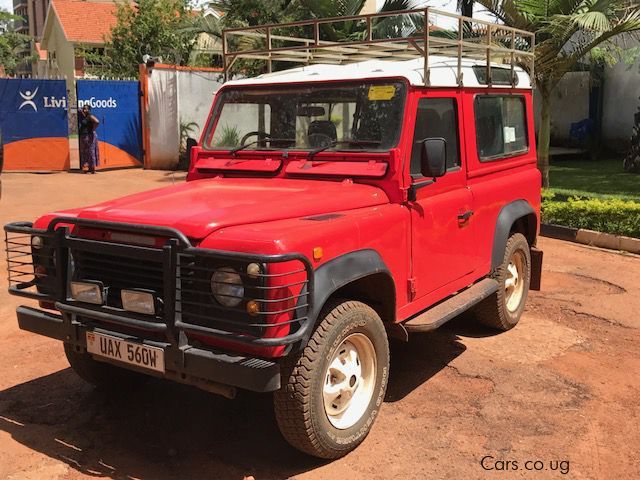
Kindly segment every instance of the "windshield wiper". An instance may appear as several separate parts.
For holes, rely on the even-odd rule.
[[[371,145],[369,144],[379,145],[382,141],[366,140],[361,140],[346,139],[334,141],[329,144],[322,147],[319,147],[309,152],[308,157],[311,160],[316,154],[341,144],[345,143],[357,145]]]
[[[270,138],[259,139],[229,150],[230,154],[234,155],[239,151],[243,150],[251,146],[259,143],[268,142],[270,143],[275,142],[295,142],[295,139],[288,139],[274,138],[268,137]],[[269,147],[269,151],[275,148]]]

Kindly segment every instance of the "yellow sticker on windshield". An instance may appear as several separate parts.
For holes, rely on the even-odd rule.
[[[368,93],[368,99],[372,101],[390,100],[394,97],[396,89],[395,85],[377,85],[375,86],[370,86]]]

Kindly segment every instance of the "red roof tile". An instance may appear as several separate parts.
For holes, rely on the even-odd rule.
[[[35,47],[36,53],[37,53],[40,60],[47,60],[48,56],[48,54],[47,50],[43,49],[41,46],[40,42],[35,42]]]
[[[60,21],[68,41],[80,43],[102,44],[110,33],[111,29],[116,25],[116,17],[117,5],[112,2],[101,2],[82,0],[52,0],[51,3]]]

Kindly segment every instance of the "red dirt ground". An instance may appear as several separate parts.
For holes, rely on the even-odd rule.
[[[100,395],[71,372],[58,342],[18,330],[13,310],[22,300],[6,295],[6,279],[0,281],[0,479],[239,479],[252,474],[257,480],[293,477],[304,479],[387,479],[391,478],[484,479],[635,479],[640,478],[640,316],[640,258],[543,238],[545,261],[542,291],[532,293],[523,319],[513,331],[497,335],[474,325],[471,316],[459,318],[432,334],[415,335],[408,344],[393,344],[391,375],[386,402],[371,434],[355,452],[340,460],[328,463],[306,457],[289,447],[278,433],[268,396],[244,394],[233,402],[184,386],[153,380],[147,386],[125,397]],[[86,204],[182,180],[169,173],[131,170],[98,174],[4,175],[0,222],[32,219],[49,210]]]

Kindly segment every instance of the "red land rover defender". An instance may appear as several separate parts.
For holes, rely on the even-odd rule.
[[[531,82],[532,34],[444,13],[474,37],[429,34],[421,36],[375,39],[378,14],[356,18],[367,26],[365,40],[337,43],[320,40],[323,19],[294,24],[297,36],[285,37],[282,25],[224,32],[226,69],[238,58],[266,59],[270,72],[273,62],[299,61],[306,66],[227,83],[217,92],[206,128],[194,150],[186,183],[142,193],[85,208],[53,213],[31,222],[6,225],[11,293],[38,300],[42,309],[20,306],[17,311],[20,328],[63,341],[70,366],[85,380],[104,388],[123,388],[150,375],[170,379],[230,397],[239,389],[274,393],[275,414],[284,437],[295,447],[317,457],[334,458],[346,454],[364,440],[381,408],[389,375],[388,335],[406,339],[409,333],[433,330],[472,306],[479,321],[500,331],[515,327],[523,311],[528,290],[539,286],[542,254],[535,246],[539,228],[540,178],[536,161]],[[267,38],[261,50],[234,50],[234,37]],[[433,9],[410,12],[424,17],[424,25],[432,25]],[[308,40],[298,38],[304,26],[315,32]]]

